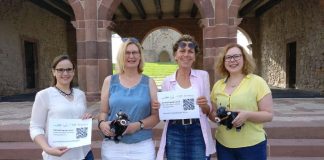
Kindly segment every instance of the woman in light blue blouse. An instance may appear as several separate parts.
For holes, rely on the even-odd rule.
[[[115,136],[115,133],[110,130],[109,124],[117,117],[115,116],[120,110],[128,115],[130,122],[118,144],[113,139],[105,138],[102,143],[101,154],[103,160],[127,159],[138,160],[155,160],[155,146],[152,139],[152,129],[159,121],[157,108],[159,107],[159,103],[157,101],[157,88],[154,80],[143,74],[144,59],[141,48],[142,48],[137,39],[133,38],[124,38],[117,56],[117,60],[118,74],[112,75],[105,78],[102,88],[101,97],[101,111],[99,117],[98,126],[104,135],[110,137]]]

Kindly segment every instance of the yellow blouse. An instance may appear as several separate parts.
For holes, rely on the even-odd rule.
[[[216,107],[222,106],[226,107],[230,110],[239,110],[254,111],[258,111],[258,102],[266,95],[270,93],[271,95],[271,91],[266,82],[262,78],[254,74],[250,74],[245,76],[237,88],[233,91],[231,95],[228,95],[225,91],[226,82],[226,78],[220,80],[215,83],[211,92],[211,101],[218,106]],[[265,140],[265,132],[263,128],[263,124],[246,121],[245,124],[240,131],[236,131],[234,127],[228,131],[225,125],[219,125],[216,131],[215,136],[218,142],[225,146],[229,148],[238,148],[243,147],[252,146],[261,142]]]

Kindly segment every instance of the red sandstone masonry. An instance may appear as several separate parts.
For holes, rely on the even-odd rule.
[[[228,15],[227,4],[227,0],[218,0],[216,1],[215,2],[215,24],[228,24]]]
[[[227,37],[228,35],[228,25],[226,24],[220,24],[218,25],[214,25],[216,26],[206,28],[205,30],[204,37],[207,38],[222,37]]]
[[[84,15],[85,15],[84,19],[87,20],[97,20],[97,0],[87,0],[82,2],[84,2]]]
[[[79,0],[69,0],[69,4],[70,4],[73,10],[75,15],[75,19],[78,20],[83,20],[84,18],[84,11],[82,6]]]

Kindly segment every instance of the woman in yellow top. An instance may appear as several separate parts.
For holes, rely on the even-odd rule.
[[[237,116],[232,122],[233,128],[229,129],[224,125],[220,125],[215,132],[216,140],[217,160],[266,160],[267,156],[266,149],[267,145],[266,134],[263,128],[263,123],[271,121],[273,117],[272,102],[272,97],[271,92],[266,82],[259,76],[252,74],[255,68],[255,63],[252,56],[247,53],[243,48],[243,47],[237,44],[230,44],[226,45],[216,61],[215,70],[225,78],[218,80],[214,85],[211,94],[211,99],[214,110],[221,106],[225,107],[229,111],[239,112]],[[214,112],[208,117],[215,122],[216,112]],[[241,130],[234,129],[241,126]]]

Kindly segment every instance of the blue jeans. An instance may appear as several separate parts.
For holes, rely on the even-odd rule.
[[[94,156],[91,150],[87,153],[87,154],[85,158],[83,159],[86,160],[94,160]]]
[[[210,156],[206,157],[205,152],[206,149],[204,140],[203,135],[201,129],[200,123],[195,123],[190,125],[174,124],[170,124],[169,122],[168,126],[166,138],[166,156],[168,160],[209,160]]]
[[[267,158],[267,140],[264,141],[259,143],[253,146],[237,148],[228,148],[216,141],[217,159],[220,160],[266,160]]]

